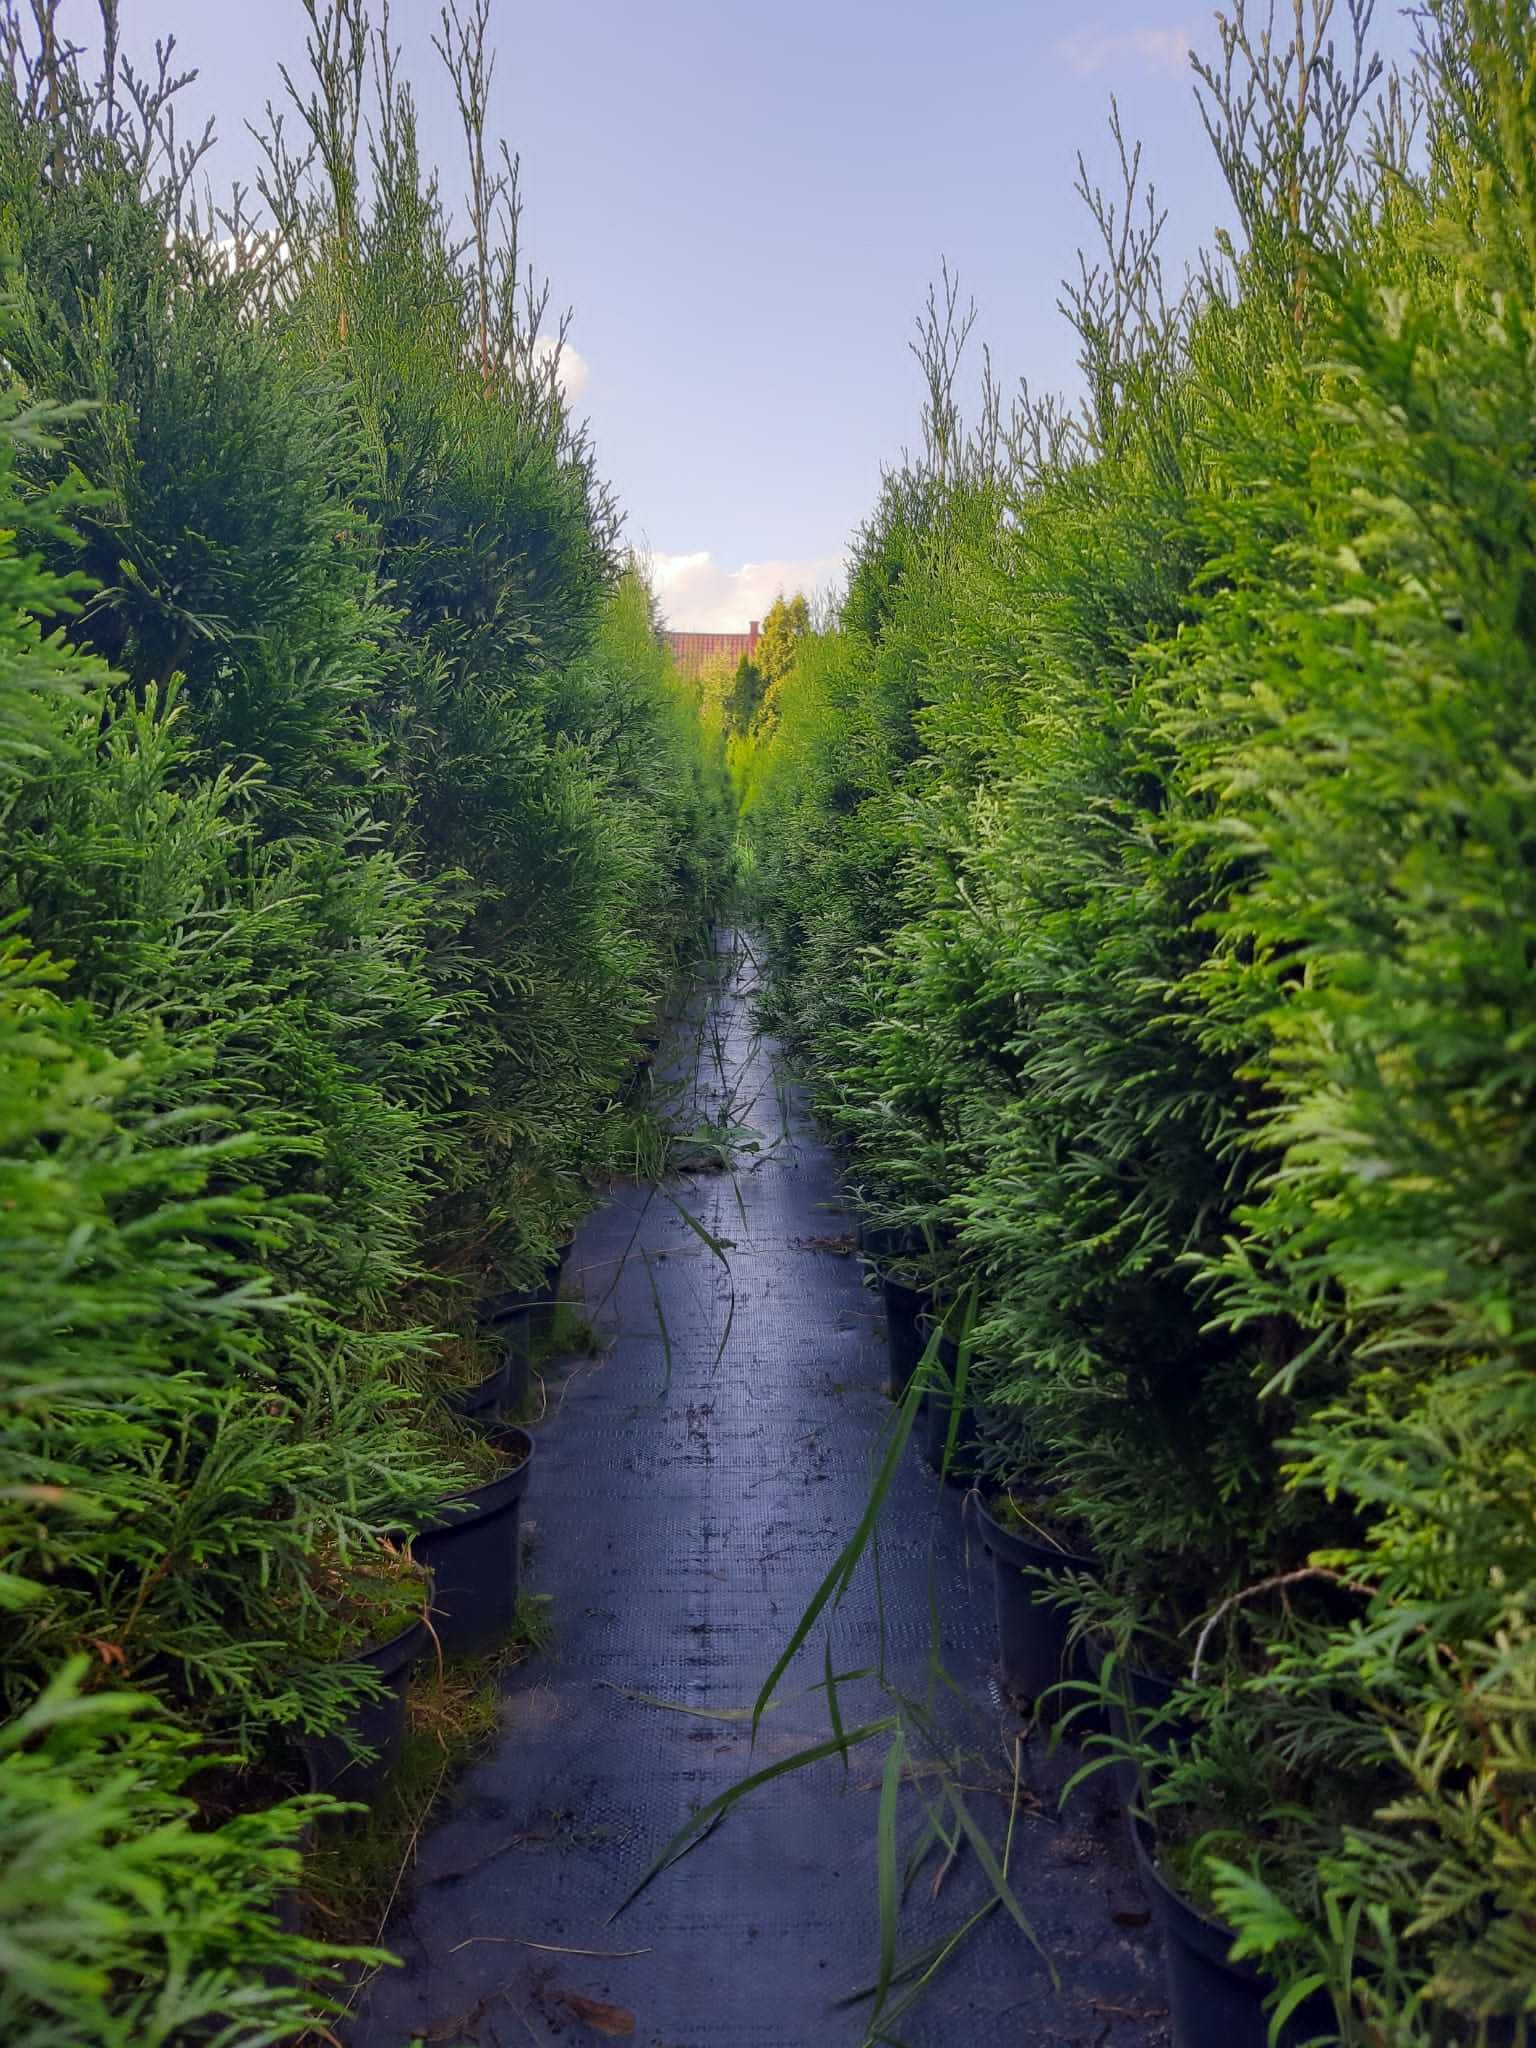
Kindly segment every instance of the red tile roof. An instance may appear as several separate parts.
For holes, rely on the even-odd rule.
[[[750,658],[755,652],[759,637],[759,622],[753,620],[747,633],[691,632],[666,631],[663,636],[679,671],[685,676],[697,679],[707,668],[719,665],[735,666],[743,656]]]

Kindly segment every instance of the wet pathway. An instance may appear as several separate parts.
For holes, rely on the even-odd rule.
[[[510,1677],[498,1746],[468,1773],[421,1849],[412,1896],[387,1935],[405,1967],[377,1978],[349,2035],[350,2048],[630,2039],[643,2048],[860,2048],[869,2006],[840,2003],[875,1976],[878,1954],[876,1830],[884,1741],[778,1779],[742,1804],[610,1925],[609,1916],[687,1815],[747,1774],[828,1736],[820,1629],[790,1673],[753,1749],[743,1718],[799,1615],[856,1524],[892,1410],[882,1394],[883,1324],[852,1257],[832,1163],[753,1020],[751,956],[737,949],[672,1030],[662,1062],[680,1087],[680,1122],[749,1125],[762,1149],[736,1153],[732,1171],[683,1173],[668,1192],[621,1186],[582,1228],[570,1268],[606,1348],[556,1387],[525,1506],[533,1533],[530,1584],[552,1596],[555,1650]],[[1071,1765],[1025,1743],[1012,1868],[1015,1892],[1061,1982],[1002,1911],[993,1910],[893,2030],[909,2048],[1151,2047],[1162,2039],[1160,1969],[1108,1794],[1083,1793],[1061,1817],[1055,1791]],[[991,1693],[992,1618],[985,1556],[967,1558],[957,1495],[938,1486],[910,1446],[882,1523],[878,1578],[867,1559],[831,1628],[838,1671],[886,1662],[904,1692],[924,1698],[934,1631],[953,1687],[935,1695],[939,1737],[977,1818],[1001,1842],[1011,1784],[1009,1743],[1018,1730]],[[903,1924],[903,1954],[953,1930],[987,1893],[972,1850],[945,1866],[931,1855],[912,1887]],[[937,1778],[918,1763],[902,1792],[901,1838],[910,1846]],[[871,1680],[840,1688],[846,1726],[890,1710]]]

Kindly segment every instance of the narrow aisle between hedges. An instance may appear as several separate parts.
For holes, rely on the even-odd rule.
[[[620,1186],[580,1231],[569,1274],[605,1347],[552,1386],[526,1503],[532,1588],[552,1596],[553,1652],[510,1678],[497,1747],[466,1775],[420,1852],[413,1892],[386,1936],[405,1966],[376,1979],[348,2036],[354,2047],[630,2038],[651,2048],[857,2048],[864,2009],[835,2003],[871,1979],[877,1952],[875,1832],[882,1745],[784,1777],[754,1795],[609,1926],[608,1917],[686,1816],[745,1775],[828,1735],[819,1634],[811,1639],[753,1747],[743,1715],[864,1507],[873,1458],[890,1423],[878,1298],[863,1287],[831,1160],[755,1022],[751,950],[732,935],[662,1049],[680,1127],[747,1125],[761,1149],[735,1153],[732,1170],[683,1173],[664,1190]],[[1092,1795],[1058,1821],[1054,1793],[1067,1768],[1030,1745],[1016,1874],[1018,1896],[1061,1975],[1061,1991],[1005,1915],[992,1913],[900,2030],[910,2044],[1156,2043],[1160,1980],[1112,1809]],[[884,1521],[879,1589],[866,1565],[834,1626],[838,1670],[874,1665],[882,1629],[888,1665],[921,1695],[934,1617],[957,1694],[940,1709],[978,1811],[1000,1826],[1007,1740],[988,1681],[994,1635],[984,1559],[966,1561],[957,1496],[940,1488],[910,1448]],[[931,1902],[932,1865],[915,1888],[937,1934],[980,1898],[974,1859],[961,1858]],[[886,1710],[868,1682],[844,1689],[846,1725]]]

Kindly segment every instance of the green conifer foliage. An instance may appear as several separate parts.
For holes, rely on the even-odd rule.
[[[992,1485],[1094,1547],[1103,1577],[1073,1590],[1079,1624],[1175,1681],[1189,1733],[1141,1756],[1164,1867],[1265,1965],[1282,2000],[1322,1988],[1351,2047],[1524,2039],[1536,1975],[1536,1864],[1532,1852],[1536,1431],[1532,1369],[1530,673],[1533,34],[1528,7],[1449,0],[1429,13],[1422,64],[1374,107],[1367,10],[1302,7],[1283,45],[1239,6],[1196,76],[1241,225],[1178,300],[1166,295],[1134,150],[1114,202],[1082,182],[1103,252],[1068,293],[1090,399],[1075,414],[1026,394],[1009,410],[988,379],[980,419],[966,432],[952,397],[966,322],[948,280],[918,338],[929,386],[924,459],[891,476],[858,548],[838,630],[805,643],[741,772],[746,864],[772,944],[773,997],[877,1217],[922,1226],[941,1299],[975,1303],[975,1387],[984,1402]]]
[[[653,1017],[720,886],[729,835],[724,777],[653,629],[649,594],[617,552],[614,509],[522,304],[498,323],[494,359],[476,352],[483,302],[410,136],[410,96],[351,0],[316,15],[323,186],[273,144],[265,224],[199,217],[189,191],[198,153],[167,152],[176,80],[92,79],[56,33],[52,9],[0,12],[0,334],[0,1102],[0,2034],[16,2045],[295,2040],[320,2018],[342,1951],[288,1932],[277,1910],[324,1800],[306,1793],[305,1739],[337,1732],[377,1681],[355,1654],[412,1621],[425,1593],[405,1546],[445,1495],[479,1479],[472,1438],[443,1407],[443,1335],[468,1328],[477,1289],[530,1279],[620,1144],[615,1103]],[[392,136],[371,182],[347,173],[348,114],[371,61]]]

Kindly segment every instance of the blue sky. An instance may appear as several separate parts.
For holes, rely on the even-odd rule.
[[[628,515],[629,538],[648,553],[673,625],[732,629],[760,613],[776,587],[827,583],[875,494],[881,465],[916,437],[919,391],[907,343],[928,283],[946,255],[979,307],[978,329],[1006,377],[1071,388],[1073,339],[1055,304],[1086,224],[1072,189],[1077,149],[1107,179],[1113,162],[1105,121],[1112,92],[1170,214],[1164,244],[1176,273],[1225,214],[1224,193],[1192,100],[1186,48],[1212,45],[1209,13],[1168,0],[947,0],[780,0],[771,9],[741,0],[494,0],[496,125],[523,157],[529,253],[574,312],[580,399]],[[182,62],[199,68],[188,111],[217,118],[216,185],[253,172],[254,151],[240,124],[280,91],[278,61],[301,65],[304,23],[299,0],[121,0],[125,39],[135,49],[172,30]],[[456,116],[429,43],[436,0],[394,0],[393,17],[422,106],[424,141],[452,195],[463,187]],[[89,0],[72,0],[78,35],[90,24]]]

